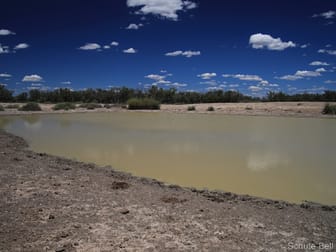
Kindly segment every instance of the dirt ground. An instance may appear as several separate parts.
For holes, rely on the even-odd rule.
[[[336,241],[336,207],[306,202],[296,204],[222,192],[193,189],[164,184],[156,180],[134,177],[128,174],[115,171],[110,167],[101,167],[45,154],[32,152],[23,139],[0,130],[0,251],[177,251],[292,251],[305,251],[294,249],[306,246],[325,246],[323,251],[335,251]]]
[[[325,104],[324,102],[266,102],[264,103],[260,102],[258,103],[214,103],[192,104],[174,105],[166,104],[162,104],[160,111],[150,111],[153,112],[188,113],[201,113],[218,114],[235,115],[268,116],[279,116],[302,117],[324,117],[322,118],[330,117],[334,117],[336,116],[324,115],[321,113]],[[40,104],[42,111],[34,112],[29,112],[19,111],[16,109],[5,109],[5,111],[0,111],[0,115],[30,114],[35,113],[39,114],[44,113],[76,113],[80,112],[84,113],[93,112],[114,112],[118,111],[131,112],[118,106],[113,106],[108,109],[104,108],[100,108],[93,110],[89,110],[82,108],[77,108],[76,110],[62,111],[64,110],[55,111],[51,110],[54,104]],[[189,106],[195,106],[196,110],[191,112],[187,110]],[[206,111],[211,105],[214,109],[214,111]],[[5,108],[9,104],[2,103]]]
[[[325,102],[267,102],[263,103],[213,103],[195,104],[196,111],[193,113],[211,113],[233,115],[274,116],[280,116],[303,117],[328,117],[321,113],[325,105]],[[162,111],[177,112],[185,112],[190,104],[188,105],[162,105],[161,109]],[[215,110],[212,112],[206,111],[211,105]]]

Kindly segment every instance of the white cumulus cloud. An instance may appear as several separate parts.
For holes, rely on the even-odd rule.
[[[292,75],[284,75],[286,76],[278,77],[278,79],[293,81],[304,78],[302,76]]]
[[[9,78],[13,76],[10,74],[5,73],[1,73],[0,76],[0,77],[5,78]]]
[[[11,35],[15,35],[15,33],[9,30],[5,29],[0,29],[0,35],[2,36]]]
[[[95,43],[86,43],[86,44],[78,48],[81,50],[96,50],[101,48],[101,46],[99,44]]]
[[[146,77],[146,78],[157,81],[164,80],[166,76],[154,74],[150,74],[144,77]]]
[[[130,54],[138,53],[137,52],[134,48],[129,48],[122,51],[125,53]]]
[[[248,89],[253,92],[258,92],[263,90],[263,88],[262,87],[251,85],[253,86],[249,86]]]
[[[182,51],[178,50],[180,51],[169,52],[164,55],[168,56],[177,56],[182,55],[183,51]]]
[[[330,65],[326,62],[316,61],[311,62],[309,65],[314,66],[326,66]]]
[[[322,75],[317,71],[312,71],[302,70],[298,70],[295,74],[295,75],[305,77],[316,77]]]
[[[223,74],[223,77],[227,78],[228,77],[235,78],[240,80],[249,81],[263,81],[263,80],[260,76],[256,75],[240,74]]]
[[[146,84],[145,87],[149,87],[154,86],[163,85],[167,87],[169,87],[180,88],[185,87],[189,84],[177,82],[173,82],[169,80],[166,80],[166,78],[172,76],[172,74],[168,73],[166,72],[168,71],[164,71],[165,75],[155,74],[150,74],[145,76],[145,78],[149,79],[154,81],[154,82],[150,84]],[[162,72],[162,71],[163,70],[159,71]]]
[[[126,28],[126,29],[133,30],[137,30],[144,25],[140,23],[141,24],[130,23],[132,24],[129,24]]]
[[[33,75],[29,75],[23,76],[25,77],[21,80],[24,82],[39,82],[43,81],[43,78],[40,76],[36,74],[31,74]]]
[[[300,48],[304,48],[303,49],[308,47],[309,46],[311,45],[309,44],[304,44],[300,46]]]
[[[13,48],[16,50],[29,48],[28,47],[30,46],[26,43],[21,43],[17,45]]]
[[[316,71],[300,70],[296,71],[296,73],[292,75],[287,75],[280,77],[276,77],[276,78],[284,80],[294,81],[300,79],[312,77],[316,77],[321,76],[321,72],[327,71],[323,68],[319,68],[319,69],[314,70]]]
[[[113,43],[112,41],[110,45],[113,46],[118,46],[119,44],[119,42],[115,41],[113,41]]]
[[[215,73],[204,73],[197,75],[197,76],[205,80],[212,79],[210,78],[216,77],[217,74]]]
[[[326,72],[326,69],[322,67],[323,68],[319,68],[314,71],[318,72]]]
[[[317,14],[314,14],[313,17],[321,17],[327,19],[331,19],[336,18],[336,12],[331,10],[329,10],[329,11]]]
[[[328,50],[324,49],[320,49],[319,48],[318,53],[326,53],[327,54],[336,56],[336,50]]]
[[[5,54],[10,52],[9,49],[9,47],[7,46],[2,46],[0,43],[0,54]]]
[[[281,51],[287,48],[296,46],[296,44],[291,41],[285,42],[284,42],[279,38],[274,38],[270,35],[266,34],[258,33],[250,36],[249,42],[252,46],[252,48],[257,49],[263,49],[265,48],[269,50],[274,50]]]
[[[195,56],[197,56],[201,55],[201,52],[199,51],[193,51],[187,50],[189,51],[185,51],[177,50],[179,51],[169,52],[164,55],[167,56],[184,56],[188,58]]]
[[[172,86],[177,88],[180,87],[186,87],[188,84],[185,83],[173,82],[174,83],[166,84],[168,86]]]
[[[146,15],[149,14],[176,21],[178,20],[178,13],[179,11],[188,10],[192,9],[197,7],[197,6],[194,2],[190,1],[178,0],[127,0],[127,5],[128,7],[139,8],[141,8],[136,11],[136,14]]]

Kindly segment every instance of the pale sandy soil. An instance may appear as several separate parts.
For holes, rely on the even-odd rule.
[[[302,117],[335,117],[335,116],[322,115],[322,112],[325,102],[267,102],[263,103],[215,103],[193,104],[174,105],[162,104],[160,110],[155,112],[186,113],[205,113],[214,114],[237,115],[264,116],[279,116]],[[16,109],[7,109],[4,111],[0,112],[0,115],[30,114],[57,113],[100,112],[106,112],[129,111],[118,106],[115,106],[109,109],[101,108],[93,110],[89,110],[81,108],[77,108],[76,110],[62,111],[53,111],[52,108],[55,104],[40,104],[42,111],[34,112],[23,112]],[[190,106],[195,106],[196,110],[194,111],[189,111],[186,109]],[[215,111],[210,112],[206,110],[211,106],[214,107]],[[8,104],[1,103],[4,107]],[[336,104],[335,102],[330,104]]]
[[[249,115],[272,116],[282,116],[305,117],[328,117],[321,113],[324,107],[325,103],[323,102],[267,102],[263,103],[213,103],[195,104],[191,105],[196,107],[196,111],[187,113],[211,113],[233,115]],[[189,105],[162,105],[161,108],[162,111],[176,112],[186,112]],[[212,112],[206,110],[211,106],[216,110]]]

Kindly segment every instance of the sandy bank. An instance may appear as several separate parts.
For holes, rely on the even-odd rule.
[[[0,243],[0,251],[283,251],[296,244],[336,243],[336,207],[325,206],[311,203],[304,203],[299,205],[247,196],[237,195],[230,193],[191,189],[165,185],[155,180],[134,177],[124,173],[114,171],[111,167],[102,167],[30,151],[22,138],[0,131]]]
[[[192,104],[174,105],[166,104],[162,104],[160,110],[155,112],[184,113],[204,113],[213,114],[236,115],[263,116],[278,116],[301,117],[328,118],[335,118],[335,116],[325,115],[321,113],[326,102],[266,102],[264,103],[214,103]],[[89,110],[82,108],[78,108],[74,110],[65,111],[61,110],[57,111],[52,110],[53,104],[40,104],[42,111],[30,112],[19,111],[16,109],[7,109],[4,111],[0,111],[0,115],[11,115],[30,114],[73,113],[83,113],[106,112],[131,112],[126,109],[123,109],[118,106],[114,106],[108,109],[104,108],[100,108],[93,110]],[[190,105],[195,106],[196,110],[191,112],[187,110]],[[210,112],[206,110],[211,106],[214,107],[215,111]],[[9,104],[1,103],[4,107]]]

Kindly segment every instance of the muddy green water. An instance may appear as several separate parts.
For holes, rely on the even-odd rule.
[[[130,172],[135,175],[155,178],[170,183],[200,188],[218,189],[238,193],[297,202],[307,200],[336,205],[336,119],[313,119],[261,117],[157,113],[129,113],[101,113],[16,116],[0,117],[0,127],[27,140],[33,150],[76,159],[81,161],[92,162],[102,165],[109,165],[120,170]]]

